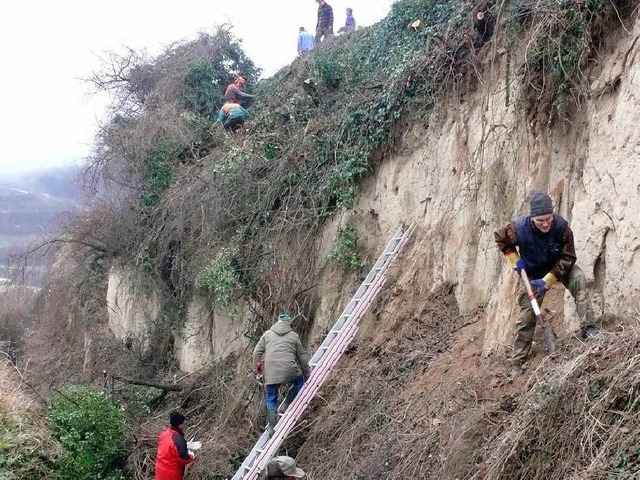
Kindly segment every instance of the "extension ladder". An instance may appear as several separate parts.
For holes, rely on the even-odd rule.
[[[296,397],[276,424],[273,436],[269,437],[266,429],[231,480],[256,480],[292,429],[356,334],[359,321],[386,281],[386,270],[410,238],[415,228],[415,223],[406,228],[401,226],[396,232],[332,328],[328,333],[321,345],[310,360],[311,374]]]

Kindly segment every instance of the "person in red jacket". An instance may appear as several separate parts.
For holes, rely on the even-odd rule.
[[[183,431],[185,420],[185,416],[181,413],[177,411],[171,411],[169,417],[170,423],[170,427],[161,433],[158,440],[158,447],[155,468],[155,480],[182,480],[184,477],[185,467],[194,460],[194,455],[188,450]]]

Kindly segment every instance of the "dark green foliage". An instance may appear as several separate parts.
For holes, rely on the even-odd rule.
[[[357,195],[357,181],[366,174],[369,168],[369,163],[367,153],[361,150],[343,151],[343,158],[334,166],[332,175],[329,178],[326,187],[329,192],[335,197],[335,203],[338,208],[348,208],[352,207]]]
[[[232,307],[233,293],[240,285],[239,276],[233,264],[234,256],[237,255],[237,251],[232,249],[223,249],[218,254],[196,277],[195,283],[198,288],[203,288],[209,290],[214,296],[214,301],[224,308],[229,309]]]
[[[332,263],[342,268],[352,270],[358,270],[364,265],[358,247],[358,233],[353,224],[349,223],[338,230],[338,235],[334,247],[329,256]]]
[[[124,463],[124,444],[128,430],[121,410],[110,403],[107,397],[83,385],[74,385],[66,388],[51,401],[48,407],[47,416],[52,426],[54,435],[62,447],[62,455],[57,468],[60,478],[72,480],[81,479],[121,479],[121,467]]]
[[[148,177],[145,191],[141,195],[142,204],[147,207],[156,205],[163,191],[171,185],[173,166],[176,153],[176,149],[168,144],[159,144],[153,151],[149,159],[148,170]]]
[[[319,51],[315,56],[315,67],[316,75],[325,86],[331,89],[335,89],[340,86],[340,82],[343,77],[343,69],[338,60],[327,52]]]
[[[204,62],[200,62],[191,66],[185,80],[186,91],[184,96],[187,107],[202,116],[210,119],[215,117],[220,104],[221,93],[213,86],[214,73],[214,68],[211,64]]]

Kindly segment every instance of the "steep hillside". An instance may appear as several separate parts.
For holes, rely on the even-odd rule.
[[[91,167],[106,182],[108,195],[69,226],[49,287],[39,301],[40,324],[27,341],[27,352],[42,352],[30,360],[28,374],[48,386],[82,377],[106,389],[136,427],[130,439],[129,478],[151,478],[157,433],[171,408],[181,407],[204,446],[188,478],[228,479],[263,429],[264,417],[260,388],[254,383],[250,352],[258,336],[280,310],[289,310],[308,347],[314,350],[397,224],[415,221],[419,226],[355,342],[282,450],[296,456],[311,478],[488,478],[636,478],[640,474],[637,375],[640,248],[637,209],[640,177],[637,86],[640,25],[636,2],[508,2],[504,4],[400,0],[379,25],[336,38],[256,86],[258,72],[226,29],[173,47],[153,60],[131,51],[96,77],[97,85],[114,93],[114,118],[99,134]],[[579,341],[571,298],[556,284],[544,305],[561,347],[556,357],[545,356],[538,337],[526,373],[510,383],[505,376],[516,309],[517,279],[495,248],[492,232],[526,209],[528,195],[535,190],[548,190],[559,212],[570,220],[601,330],[598,340]],[[233,135],[215,122],[221,90],[240,72],[258,97],[249,106],[254,118]],[[176,389],[132,387],[132,378]],[[487,22],[472,21],[482,11]]]

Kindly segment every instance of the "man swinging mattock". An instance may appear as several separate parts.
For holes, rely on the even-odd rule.
[[[566,219],[559,215],[553,213],[552,200],[545,192],[534,192],[530,200],[530,215],[519,217],[493,234],[499,249],[507,258],[515,271],[519,274],[523,268],[531,280],[530,283],[540,304],[542,303],[545,293],[557,280],[567,288],[575,301],[576,309],[580,322],[581,338],[586,339],[596,335],[597,331],[594,325],[594,318],[586,288],[586,278],[582,270],[576,264],[576,257],[573,234]],[[519,374],[530,353],[536,324],[536,318],[524,287],[520,285],[518,295],[518,301],[520,312],[516,325],[516,336],[513,348],[512,365],[509,375],[513,377]]]

